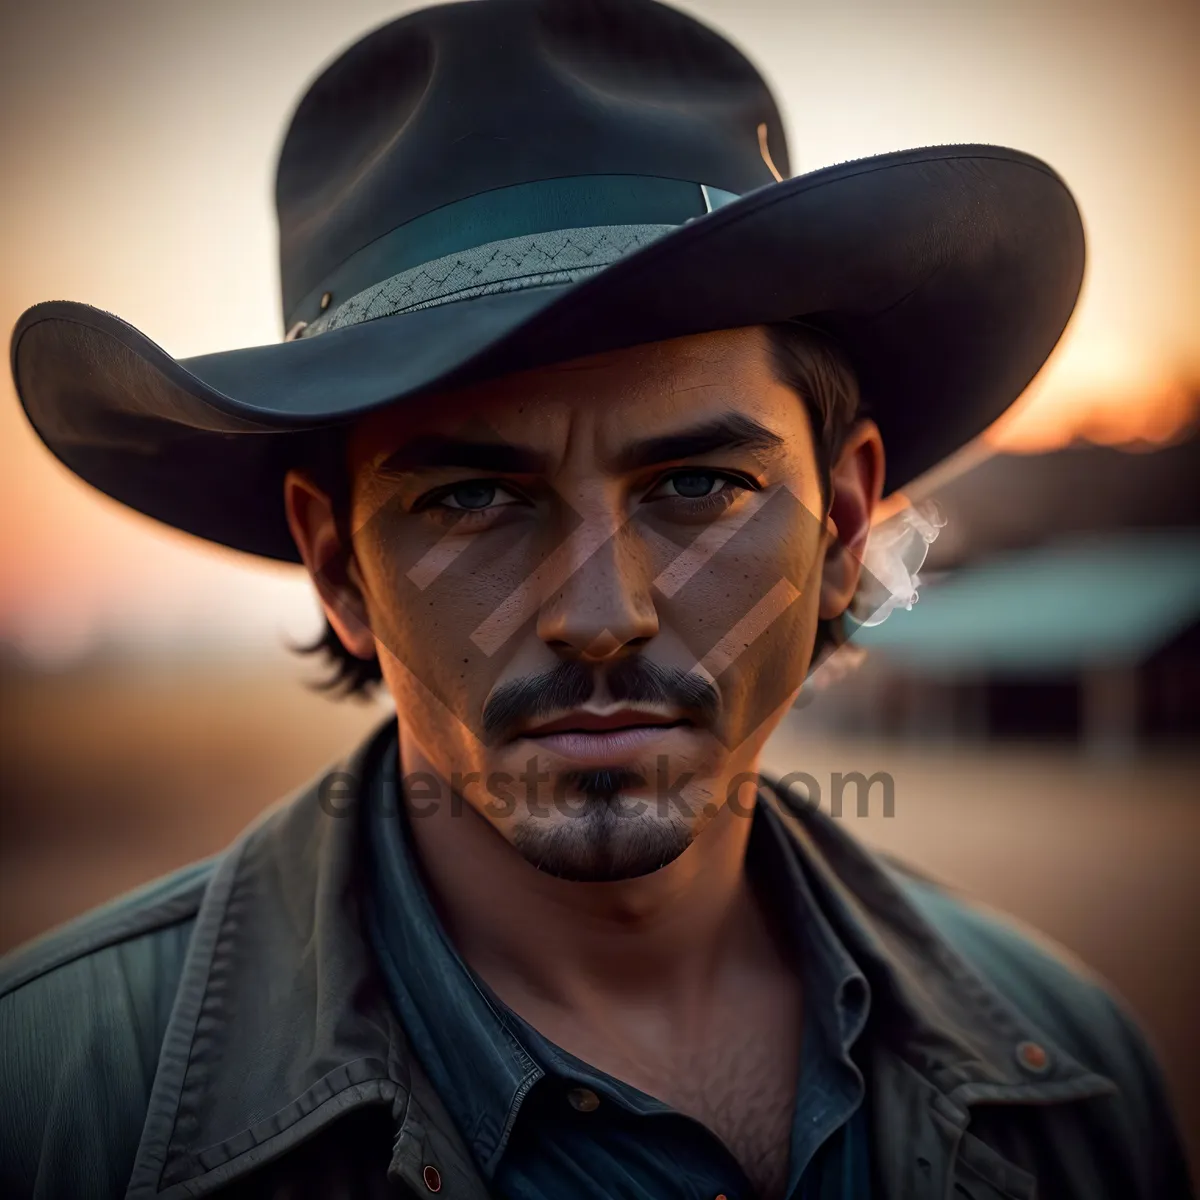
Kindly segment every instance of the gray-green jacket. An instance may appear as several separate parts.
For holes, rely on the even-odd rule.
[[[0,1195],[7,1197],[260,1197],[278,1200],[427,1196],[435,1182],[448,1200],[483,1200],[487,1193],[468,1152],[410,1049],[379,984],[358,918],[359,829],[346,802],[360,776],[370,739],[352,755],[266,813],[227,850],[95,910],[8,957],[0,973]],[[1156,1065],[1132,1019],[1094,978],[1040,943],[870,853],[831,819],[771,793],[811,866],[814,892],[871,982],[874,1033],[869,1040],[873,1154],[885,1200],[1183,1200],[1192,1195],[1176,1130]]]

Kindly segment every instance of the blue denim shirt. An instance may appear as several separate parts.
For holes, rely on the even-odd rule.
[[[755,1193],[741,1166],[718,1137],[698,1121],[556,1046],[503,1003],[462,959],[444,931],[424,887],[410,841],[409,821],[397,789],[398,760],[394,742],[377,763],[368,823],[372,881],[366,921],[393,1003],[416,1053],[495,1193],[511,1200],[557,1200],[562,1197],[628,1197],[632,1200],[747,1198]],[[871,1194],[864,1079],[851,1054],[868,1016],[869,991],[865,978],[815,902],[799,858],[772,810],[757,805],[747,852],[747,869],[763,892],[791,916],[783,923],[795,932],[805,994],[802,1064],[797,1084],[785,1196],[793,1200],[865,1200]],[[585,1112],[571,1105],[581,1087],[590,1091]],[[421,963],[419,972],[399,965]]]

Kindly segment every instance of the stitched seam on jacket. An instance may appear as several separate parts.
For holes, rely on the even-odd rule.
[[[382,1062],[374,1058],[360,1058],[344,1064],[330,1071],[294,1100],[250,1127],[222,1141],[200,1149],[192,1157],[195,1163],[207,1173],[276,1138],[284,1136],[300,1122],[347,1093],[356,1093],[344,1102],[348,1106],[357,1099],[359,1103],[378,1102],[382,1093],[375,1095],[365,1094],[371,1084],[396,1086],[388,1077]]]
[[[158,1194],[160,1181],[169,1170],[177,1118],[203,1000],[209,986],[212,960],[224,926],[226,906],[245,847],[245,842],[238,842],[224,855],[211,881],[206,901],[213,909],[206,922],[198,918],[176,996],[176,1001],[160,1053],[158,1071],[153,1086],[128,1192],[129,1196]],[[202,904],[199,916],[206,915]]]
[[[44,949],[37,942],[16,948],[13,954],[19,959],[29,954],[31,961],[18,968],[12,977],[0,983],[0,999],[54,971],[119,944],[156,933],[189,920],[195,916],[213,873],[210,867],[198,880],[188,883],[184,891],[166,895],[147,907],[116,913],[69,935],[49,931]]]
[[[335,1095],[288,1127],[274,1146],[271,1139],[242,1151],[201,1175],[187,1177],[172,1183],[160,1192],[156,1188],[148,1192],[144,1190],[129,1195],[152,1197],[157,1200],[181,1200],[209,1194],[242,1177],[263,1164],[278,1159],[310,1134],[315,1133],[345,1113],[374,1104],[389,1104],[392,1100],[391,1090],[396,1086],[389,1080],[379,1079],[355,1085]]]

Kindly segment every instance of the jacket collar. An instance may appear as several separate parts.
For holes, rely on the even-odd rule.
[[[1114,1083],[1079,1063],[1030,1018],[993,988],[920,913],[904,889],[904,874],[847,834],[832,817],[811,806],[795,806],[770,779],[764,792],[788,826],[810,871],[818,904],[846,940],[848,948],[863,969],[872,990],[872,1004],[888,1014],[885,1033],[892,1049],[954,1105],[967,1106],[981,1101],[1036,1104],[1074,1100],[1115,1091]],[[1045,1052],[1037,1071],[1022,1066],[1021,1048],[1031,1044]]]
[[[471,1161],[384,998],[360,928],[356,881],[358,854],[356,803],[360,781],[369,778],[373,758],[395,722],[391,716],[371,736],[317,779],[269,809],[221,856],[201,904],[164,1039],[126,1200],[203,1196],[279,1156],[333,1120],[364,1105],[387,1104],[396,1118],[398,1131],[389,1175],[404,1179],[421,1195],[423,1165],[435,1161],[457,1197],[481,1200],[487,1195],[465,1167]]]
[[[356,865],[361,861],[356,798],[392,732],[392,715],[349,756],[263,814],[221,857],[200,908],[168,1025],[126,1200],[203,1196],[277,1157],[336,1118],[364,1105],[389,1104],[399,1128],[389,1174],[423,1193],[422,1166],[433,1161],[457,1198],[480,1200],[487,1195],[466,1147],[413,1054],[381,987],[360,921]],[[888,869],[820,812],[793,808],[773,786],[759,793],[781,815],[810,867],[813,892],[871,982],[872,1009],[898,1017],[883,1023],[898,1055],[957,1110],[976,1101],[1046,1103],[1112,1091],[1112,1084],[1069,1057],[974,973],[918,913]],[[1050,1048],[1050,1069],[1035,1078],[1021,1070],[1013,1049],[1027,1040]]]

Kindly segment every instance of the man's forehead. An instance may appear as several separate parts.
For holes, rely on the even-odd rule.
[[[585,423],[600,440],[616,442],[659,435],[740,414],[768,428],[779,424],[778,390],[759,329],[750,328],[723,331],[628,348],[504,376],[409,404],[401,403],[363,418],[355,430],[356,458],[370,460],[410,443],[428,443],[444,437],[542,447],[561,439],[574,427]],[[790,415],[794,399],[785,408]]]

